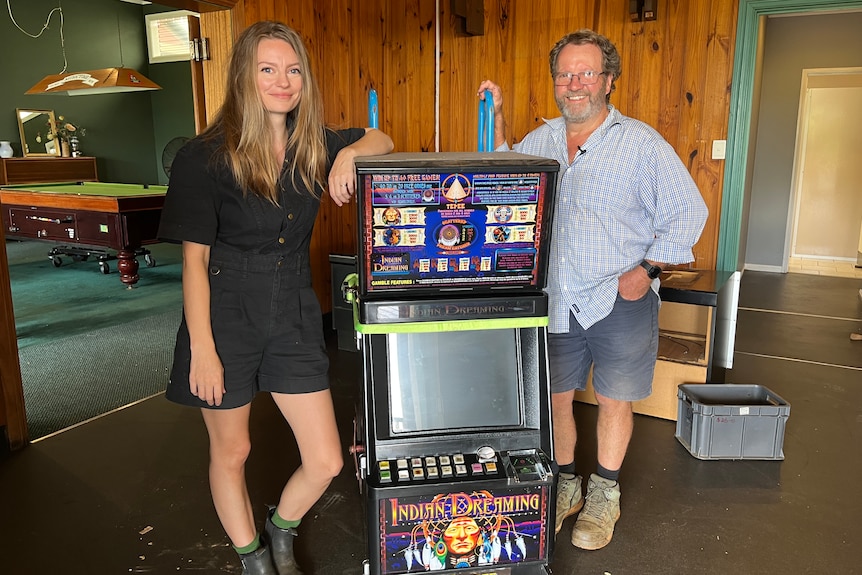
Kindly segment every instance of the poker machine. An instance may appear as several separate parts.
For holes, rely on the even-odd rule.
[[[558,162],[512,152],[394,154],[357,159],[359,240],[357,272],[346,281],[345,298],[352,302],[357,343],[362,355],[362,391],[357,410],[353,453],[366,509],[368,550],[365,571],[377,575],[390,575],[431,571],[516,575],[547,572],[554,539],[555,483],[547,354],[547,296],[543,293],[547,272]]]

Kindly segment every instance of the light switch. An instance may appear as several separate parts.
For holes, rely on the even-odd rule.
[[[714,140],[712,144],[712,159],[720,160],[725,159],[726,151],[726,140]]]

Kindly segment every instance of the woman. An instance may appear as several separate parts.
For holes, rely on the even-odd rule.
[[[248,574],[300,574],[292,549],[297,525],[342,468],[341,449],[328,382],[328,361],[324,347],[321,311],[310,282],[309,251],[311,232],[328,175],[328,192],[338,206],[348,202],[355,189],[354,157],[389,153],[394,145],[389,137],[374,129],[325,130],[321,99],[302,40],[295,31],[277,22],[259,22],[246,29],[236,41],[230,60],[226,101],[211,126],[176,154],[158,236],[166,240],[182,242],[184,318],[179,328],[167,398],[181,404],[201,407],[210,442],[209,481],[215,509]],[[268,510],[263,537],[258,533],[245,480],[245,464],[251,448],[249,428],[250,403],[258,391],[269,392],[294,433],[302,462],[284,487],[277,506]]]

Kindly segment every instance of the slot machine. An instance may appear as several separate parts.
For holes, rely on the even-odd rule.
[[[365,573],[391,575],[432,571],[520,575],[547,573],[554,540],[556,468],[553,462],[550,394],[547,358],[547,299],[543,291],[547,274],[550,231],[559,163],[543,158],[508,152],[396,154],[356,159],[359,244],[356,274],[349,278],[344,295],[354,306],[354,325],[363,365],[362,390],[355,423],[354,457],[366,512],[368,551]]]

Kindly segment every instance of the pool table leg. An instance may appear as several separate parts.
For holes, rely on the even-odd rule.
[[[139,280],[138,270],[139,264],[135,256],[136,254],[135,250],[124,249],[117,252],[117,268],[120,275],[120,279],[124,285],[126,285],[128,289],[132,289]]]

